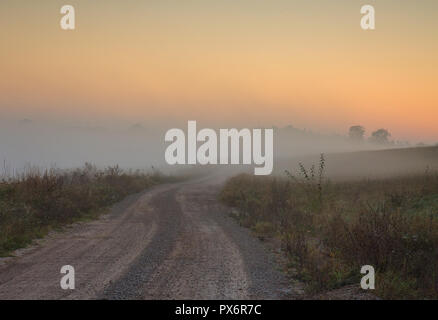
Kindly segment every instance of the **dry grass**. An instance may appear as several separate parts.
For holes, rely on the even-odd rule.
[[[289,260],[290,264],[307,283],[309,292],[319,292],[336,288],[349,284],[360,284],[360,266],[365,265],[373,265],[376,270],[376,295],[386,299],[399,299],[438,298],[438,174],[430,172],[402,177],[355,181],[331,182],[324,178],[324,158],[322,157],[318,169],[300,166],[297,176],[289,173],[283,178],[271,178],[242,175],[231,178],[222,190],[221,199],[227,204],[239,209],[237,217],[242,224],[254,229],[260,234],[264,230],[281,239],[282,247]]]
[[[50,230],[81,219],[88,219],[97,217],[106,207],[122,199],[127,195],[139,192],[155,184],[170,180],[156,171],[148,174],[137,171],[124,172],[118,166],[110,167],[104,170],[98,170],[94,165],[86,164],[83,168],[69,171],[62,171],[54,169],[41,172],[35,169],[14,178],[0,180],[0,256],[8,255],[13,250],[26,246],[34,239],[44,236]]]

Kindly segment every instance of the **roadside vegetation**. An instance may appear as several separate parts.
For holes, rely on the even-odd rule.
[[[68,171],[54,169],[41,172],[36,168],[12,178],[3,178],[0,182],[0,256],[7,256],[14,250],[28,245],[33,239],[42,237],[52,230],[76,221],[92,219],[104,212],[107,207],[121,200],[127,195],[137,193],[154,185],[176,179],[162,175],[159,171],[153,170],[150,174],[139,171],[125,171],[117,166],[111,167],[101,170],[90,164],[86,164],[83,168]]]
[[[296,173],[286,172],[284,177],[262,177],[243,174],[229,179],[220,195],[222,202],[234,208],[233,214],[241,224],[252,229],[261,238],[271,238],[277,240],[289,262],[289,270],[306,283],[308,292],[314,294],[353,284],[359,285],[361,276],[360,271],[362,265],[372,265],[376,271],[376,289],[372,292],[383,299],[438,299],[438,174],[429,170],[419,174],[389,178],[347,181],[331,181],[324,176],[326,163],[322,154],[320,162],[308,168],[301,164]]]

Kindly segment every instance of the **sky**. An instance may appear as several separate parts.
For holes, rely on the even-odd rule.
[[[0,8],[0,121],[39,120],[57,122],[80,122],[95,126],[119,123],[169,126],[195,119],[207,126],[282,126],[290,124],[323,132],[346,133],[350,125],[363,125],[368,133],[379,128],[387,128],[396,139],[431,142],[438,140],[438,0],[405,1],[395,0],[253,0],[187,1],[43,0],[1,0]],[[376,12],[376,30],[366,32],[360,28],[360,7],[365,4],[374,5]],[[76,12],[76,31],[65,31],[60,28],[60,8],[66,4],[74,5]]]

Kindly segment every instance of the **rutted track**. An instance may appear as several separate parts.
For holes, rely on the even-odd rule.
[[[218,184],[211,178],[188,182],[158,186],[140,195],[130,197],[113,208],[111,213],[94,222],[77,224],[65,232],[53,234],[39,244],[25,250],[17,257],[0,262],[0,299],[248,299],[272,299],[285,298],[287,282],[282,273],[278,271],[273,263],[274,259],[264,246],[245,229],[238,226],[235,221],[228,217],[225,209],[217,201]],[[76,289],[66,291],[59,287],[61,265],[72,265],[76,272]]]

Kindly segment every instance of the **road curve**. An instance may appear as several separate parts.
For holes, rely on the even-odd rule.
[[[227,210],[217,200],[217,194],[220,187],[215,178],[172,184],[160,185],[142,194],[131,196],[112,208],[110,213],[93,222],[75,224],[66,231],[52,234],[30,248],[19,251],[17,257],[0,259],[0,299],[273,299],[294,298],[293,290],[288,290],[288,281],[275,265],[273,255],[246,229],[241,227],[226,214]],[[63,291],[60,286],[60,270],[63,265],[72,265],[75,269],[76,289]]]

